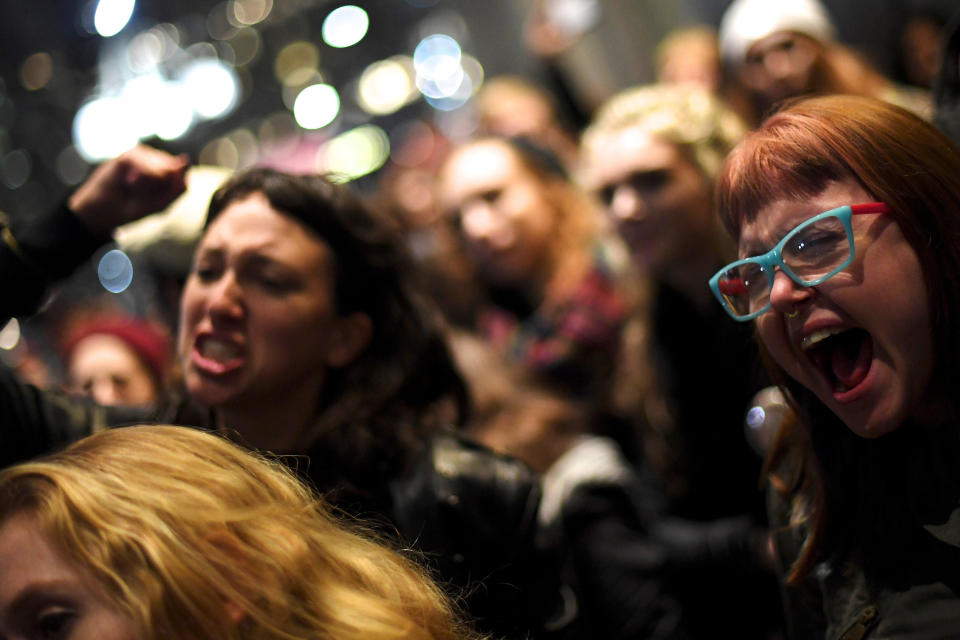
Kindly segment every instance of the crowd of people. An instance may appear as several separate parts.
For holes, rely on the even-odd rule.
[[[490,80],[477,96],[479,128],[464,139],[448,139],[427,166],[389,168],[373,197],[333,178],[254,166],[233,173],[212,195],[169,321],[98,309],[56,325],[64,384],[42,384],[0,365],[0,638],[340,638],[752,639],[949,637],[960,634],[958,428],[953,389],[960,307],[960,150],[955,135],[960,91],[955,20],[934,91],[890,81],[839,40],[826,11],[816,0],[735,0],[715,31],[701,25],[672,34],[659,49],[660,80],[612,94],[577,131],[561,122],[548,92],[519,77]],[[39,314],[46,297],[128,223],[167,207],[187,190],[190,160],[142,144],[98,166],[59,208],[8,222],[0,243],[0,322]]]

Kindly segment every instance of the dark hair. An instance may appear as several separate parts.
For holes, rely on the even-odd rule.
[[[717,186],[718,209],[729,232],[737,240],[743,224],[755,219],[763,207],[778,199],[800,200],[818,195],[831,181],[854,179],[877,200],[886,202],[907,241],[918,255],[928,293],[935,362],[929,392],[947,402],[940,426],[907,425],[873,441],[856,436],[814,396],[771,362],[771,372],[792,395],[807,431],[800,446],[807,463],[793,484],[813,499],[810,540],[792,575],[798,579],[821,558],[854,552],[864,555],[864,567],[870,571],[895,572],[901,563],[888,546],[910,534],[907,515],[955,500],[958,485],[954,468],[960,457],[960,438],[956,424],[960,403],[951,385],[960,377],[960,195],[960,150],[931,125],[904,109],[869,97],[832,96],[802,100],[789,105],[751,133],[728,157]]]
[[[361,312],[369,316],[373,328],[371,342],[350,365],[329,371],[316,425],[309,444],[315,479],[318,471],[332,479],[346,475],[349,480],[370,487],[369,481],[388,477],[407,464],[425,433],[439,428],[447,415],[437,416],[438,407],[449,401],[450,419],[457,423],[465,422],[468,409],[466,386],[453,362],[436,314],[416,287],[412,262],[394,224],[368,207],[346,187],[321,176],[292,174],[259,167],[234,176],[213,195],[206,225],[216,218],[228,204],[254,193],[263,193],[273,208],[293,218],[318,235],[334,255],[335,298],[338,314]]]
[[[489,136],[492,138],[501,140],[508,144],[521,158],[524,164],[544,176],[548,176],[555,179],[568,180],[569,175],[561,160],[555,152],[526,136]]]

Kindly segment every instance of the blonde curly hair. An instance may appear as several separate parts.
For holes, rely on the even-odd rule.
[[[452,640],[477,637],[459,621],[452,605],[416,563],[372,538],[371,534],[337,520],[329,508],[281,462],[255,455],[219,436],[184,427],[140,426],[98,432],[47,458],[9,468],[0,474],[0,523],[26,512],[54,545],[96,582],[119,611],[131,619],[144,640],[168,638],[385,640],[394,639]]]
[[[724,159],[746,132],[746,127],[741,118],[714,95],[702,89],[689,86],[666,84],[652,84],[627,89],[613,96],[599,108],[591,124],[583,133],[582,148],[588,150],[604,135],[627,129],[638,128],[688,150],[692,159],[712,184]]]

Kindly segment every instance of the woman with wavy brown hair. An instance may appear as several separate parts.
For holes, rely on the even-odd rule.
[[[5,470],[0,477],[0,633],[3,637],[147,639],[157,638],[282,639],[294,638],[435,640],[476,637],[458,619],[449,601],[414,562],[372,537],[370,532],[338,522],[325,502],[295,478],[283,463],[253,454],[217,435],[182,427],[146,426],[111,430],[95,434],[54,455]]]
[[[292,174],[265,168],[253,168],[236,174],[214,194],[181,298],[177,348],[183,383],[163,406],[140,412],[82,404],[28,387],[0,366],[0,421],[10,426],[0,434],[0,463],[18,462],[52,450],[100,428],[155,420],[215,429],[252,448],[290,456],[291,464],[336,506],[421,552],[451,596],[461,596],[479,628],[505,636],[542,632],[557,593],[555,572],[535,546],[535,516],[540,492],[534,474],[523,465],[466,440],[457,431],[467,413],[464,384],[448,352],[440,324],[416,286],[405,249],[390,221],[364,205],[350,189],[322,176]],[[66,273],[101,243],[119,222],[144,215],[155,206],[151,195],[173,196],[182,188],[183,162],[159,151],[138,147],[103,165],[68,199],[69,208],[4,228],[0,252],[2,314],[16,309],[28,311],[49,279]]]

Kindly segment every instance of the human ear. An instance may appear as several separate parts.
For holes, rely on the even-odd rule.
[[[335,368],[344,367],[354,361],[367,346],[372,338],[373,327],[371,318],[364,312],[355,312],[339,318],[336,322],[332,332],[326,359],[328,365]]]

